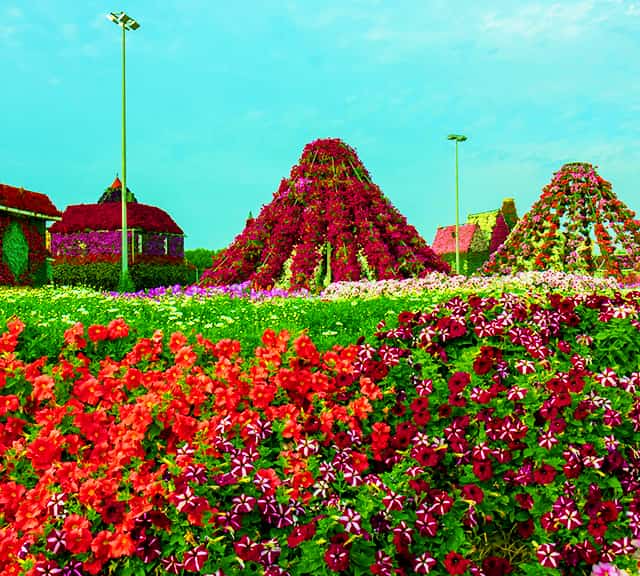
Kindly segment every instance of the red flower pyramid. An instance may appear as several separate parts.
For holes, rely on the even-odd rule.
[[[556,172],[550,184],[544,187],[540,198],[519,222],[507,239],[482,268],[485,273],[507,274],[525,270],[538,270],[553,269],[568,272],[593,274],[598,272],[621,278],[623,269],[640,271],[640,222],[634,219],[636,214],[616,197],[612,191],[611,184],[599,176],[592,165],[587,163],[568,163]]]
[[[250,281],[256,288],[269,288],[279,284],[291,288],[319,288],[331,281],[357,280],[362,278],[385,279],[423,276],[432,271],[449,271],[449,266],[437,256],[418,233],[394,207],[373,182],[354,150],[339,139],[320,139],[306,145],[298,164],[291,169],[290,177],[283,179],[271,203],[263,207],[258,217],[249,219],[243,232],[237,236],[230,246],[215,256],[211,267],[202,274],[201,283],[208,285],[225,285]]]

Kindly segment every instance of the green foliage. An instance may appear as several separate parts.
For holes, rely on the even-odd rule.
[[[12,221],[7,228],[2,239],[2,256],[3,260],[9,267],[15,278],[18,278],[27,271],[29,264],[29,245],[22,231],[20,224],[16,221]]]
[[[137,290],[157,287],[162,286],[169,286],[178,284],[183,285],[192,284],[195,280],[195,269],[190,263],[184,263],[168,265],[142,262],[131,265],[130,270],[131,277]]]
[[[90,262],[80,265],[65,263],[56,263],[53,268],[53,279],[55,284],[61,286],[86,286],[100,290],[115,291],[119,288],[121,266],[118,262]],[[168,286],[177,284],[186,285],[195,282],[195,270],[189,263],[179,264],[163,264],[142,262],[129,265],[130,278],[134,283],[128,287],[133,290],[139,290],[161,286]]]
[[[53,267],[53,283],[59,286],[86,286],[97,289],[108,290],[116,290],[119,282],[120,266],[118,263],[106,262],[91,262],[86,264],[78,265],[63,263],[55,263]]]
[[[196,281],[203,270],[211,266],[213,257],[218,254],[221,250],[213,250],[202,248],[196,248],[198,249],[185,250],[184,255],[185,260],[195,267],[196,275],[197,276]]]

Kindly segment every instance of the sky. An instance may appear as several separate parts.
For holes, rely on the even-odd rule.
[[[556,171],[567,161],[592,162],[624,203],[640,213],[640,0],[457,0],[243,0],[132,0],[119,5],[100,0],[0,0],[0,182],[47,194],[61,211],[69,204],[94,203],[121,169],[121,32],[105,15],[122,9],[142,25],[127,35],[127,184],[139,201],[165,209],[186,233],[185,248],[225,248],[242,230],[249,212],[256,216],[297,162],[305,145],[318,138],[339,138],[355,148],[374,181],[431,245],[438,226],[455,222],[455,145],[446,138],[452,132],[469,137],[459,148],[460,222],[472,213],[499,208],[504,197],[513,197],[520,216],[530,209]]]

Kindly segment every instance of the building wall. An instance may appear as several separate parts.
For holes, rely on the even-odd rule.
[[[53,256],[58,259],[65,259],[90,258],[94,260],[110,260],[120,256],[121,250],[122,234],[120,230],[113,231],[99,231],[68,233],[67,234],[51,233],[51,251]],[[166,256],[180,260],[184,259],[184,238],[178,235],[159,233],[151,233],[138,230],[128,230],[128,249],[130,259],[135,260],[137,256]]]

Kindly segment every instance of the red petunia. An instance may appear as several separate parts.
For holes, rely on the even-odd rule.
[[[482,567],[486,576],[504,576],[511,573],[513,571],[513,567],[508,560],[502,557],[490,556],[483,560]]]
[[[65,518],[64,524],[64,528],[66,543],[66,548],[73,554],[82,554],[90,549],[92,542],[92,535],[90,529],[90,524],[88,519],[77,514],[71,514]]]
[[[466,559],[461,555],[457,552],[451,551],[445,556],[444,563],[445,568],[450,575],[461,575],[465,573],[470,563],[470,561]]]
[[[461,393],[466,387],[470,383],[471,379],[470,375],[466,372],[461,371],[457,371],[450,377],[448,381],[448,385],[450,392],[454,395]]]
[[[545,463],[534,471],[534,481],[542,485],[546,485],[552,483],[557,473],[555,469],[551,466]]]
[[[482,489],[478,485],[474,484],[469,484],[462,486],[461,491],[464,499],[473,501],[475,504],[479,504],[483,501],[484,497],[484,493]]]
[[[473,472],[479,480],[484,481],[489,480],[493,475],[493,471],[492,464],[490,460],[473,460]]]
[[[107,327],[109,334],[109,339],[114,340],[128,337],[129,328],[123,318],[118,318],[109,322]]]
[[[328,568],[333,571],[338,572],[346,570],[349,566],[349,551],[344,545],[336,543],[331,543],[324,555],[325,562]]]
[[[109,335],[109,331],[106,326],[102,325],[90,325],[87,330],[87,334],[90,341],[94,343],[108,339]]]
[[[40,436],[35,439],[27,448],[27,456],[31,461],[34,470],[39,471],[47,470],[52,464],[60,459],[62,450],[63,435],[57,430],[53,430],[49,435],[44,437]]]

